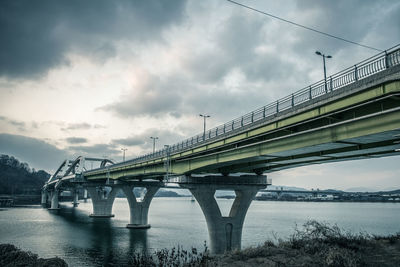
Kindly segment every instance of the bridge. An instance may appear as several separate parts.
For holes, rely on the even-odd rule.
[[[189,189],[198,202],[205,216],[209,233],[211,252],[222,253],[227,250],[240,249],[242,228],[247,209],[257,192],[272,183],[265,174],[286,169],[315,164],[400,155],[400,44],[338,73],[302,89],[292,94],[219,126],[158,151],[116,164],[106,159],[78,157],[75,161],[66,160],[44,186],[42,197],[43,204],[50,200],[52,209],[58,209],[58,197],[61,191],[74,191],[74,205],[78,204],[77,194],[79,190],[87,190],[92,198],[93,208],[92,217],[111,217],[114,198],[119,190],[123,190],[128,200],[130,209],[130,221],[127,228],[148,228],[148,211],[152,198],[159,188],[174,182],[183,188]],[[216,190],[232,189],[237,194],[228,217],[222,216],[214,196]],[[132,190],[136,187],[146,187],[146,195],[139,201]],[[96,162],[101,164],[98,168],[87,170],[85,166],[86,162]]]

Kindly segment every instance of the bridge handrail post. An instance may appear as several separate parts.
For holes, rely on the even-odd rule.
[[[291,106],[294,107],[294,95],[292,92],[291,97]]]
[[[358,70],[357,65],[354,65],[354,77],[355,81],[358,81]]]
[[[389,59],[387,51],[385,49],[384,53],[385,53],[384,59],[385,65],[385,69],[388,69],[389,67],[389,60],[387,59]]]
[[[279,111],[279,100],[277,100],[276,103],[276,113],[280,112]]]
[[[312,98],[312,87],[310,84],[309,89],[309,100],[313,99]]]

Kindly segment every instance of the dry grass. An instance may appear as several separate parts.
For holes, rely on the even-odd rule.
[[[384,237],[371,236],[365,233],[354,234],[341,230],[337,225],[332,226],[315,221],[308,221],[300,228],[296,228],[294,234],[287,240],[280,240],[277,242],[267,241],[264,245],[260,246],[232,252],[219,257],[215,257],[212,261],[215,265],[232,267],[235,266],[346,266],[350,267],[355,266],[400,266],[400,234]]]
[[[131,266],[145,267],[150,266],[167,266],[171,267],[176,266],[209,266],[210,259],[209,252],[205,241],[203,251],[199,252],[195,247],[190,250],[184,250],[182,247],[178,246],[178,248],[166,249],[159,250],[155,252],[151,255],[137,253],[132,256],[129,262]]]

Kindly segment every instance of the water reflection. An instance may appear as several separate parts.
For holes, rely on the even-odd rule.
[[[147,238],[147,229],[129,229],[129,255],[132,255],[134,252],[139,253],[146,253],[148,249]]]
[[[147,233],[147,229],[130,229],[117,225],[112,218],[93,218],[88,216],[87,212],[75,208],[63,206],[61,210],[52,211],[52,216],[63,221],[64,226],[59,228],[72,238],[75,242],[68,242],[63,249],[69,255],[78,259],[85,259],[86,264],[102,265],[115,264],[123,265],[127,263],[131,256],[135,253],[146,253],[148,248]],[[80,235],[74,237],[78,231]]]

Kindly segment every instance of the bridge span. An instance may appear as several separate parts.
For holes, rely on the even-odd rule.
[[[198,202],[206,218],[209,234],[211,252],[217,253],[240,248],[242,228],[247,209],[257,192],[271,183],[264,174],[285,169],[314,164],[400,155],[400,45],[390,49],[314,84],[236,119],[195,136],[156,152],[116,164],[106,159],[80,157],[72,161],[65,160],[43,188],[42,203],[46,204],[49,199],[53,210],[58,208],[58,196],[61,191],[73,191],[75,196],[74,205],[78,205],[77,190],[88,190],[93,204],[93,217],[111,217],[114,198],[119,190],[123,190],[128,200],[130,208],[130,221],[127,228],[148,228],[148,211],[152,198],[159,188],[172,182],[190,190]],[[216,190],[232,189],[237,194],[228,217],[222,216],[214,196]],[[145,187],[147,192],[142,199],[138,200],[133,191],[134,187]],[[100,168],[85,170],[85,163],[95,161],[100,163]]]

